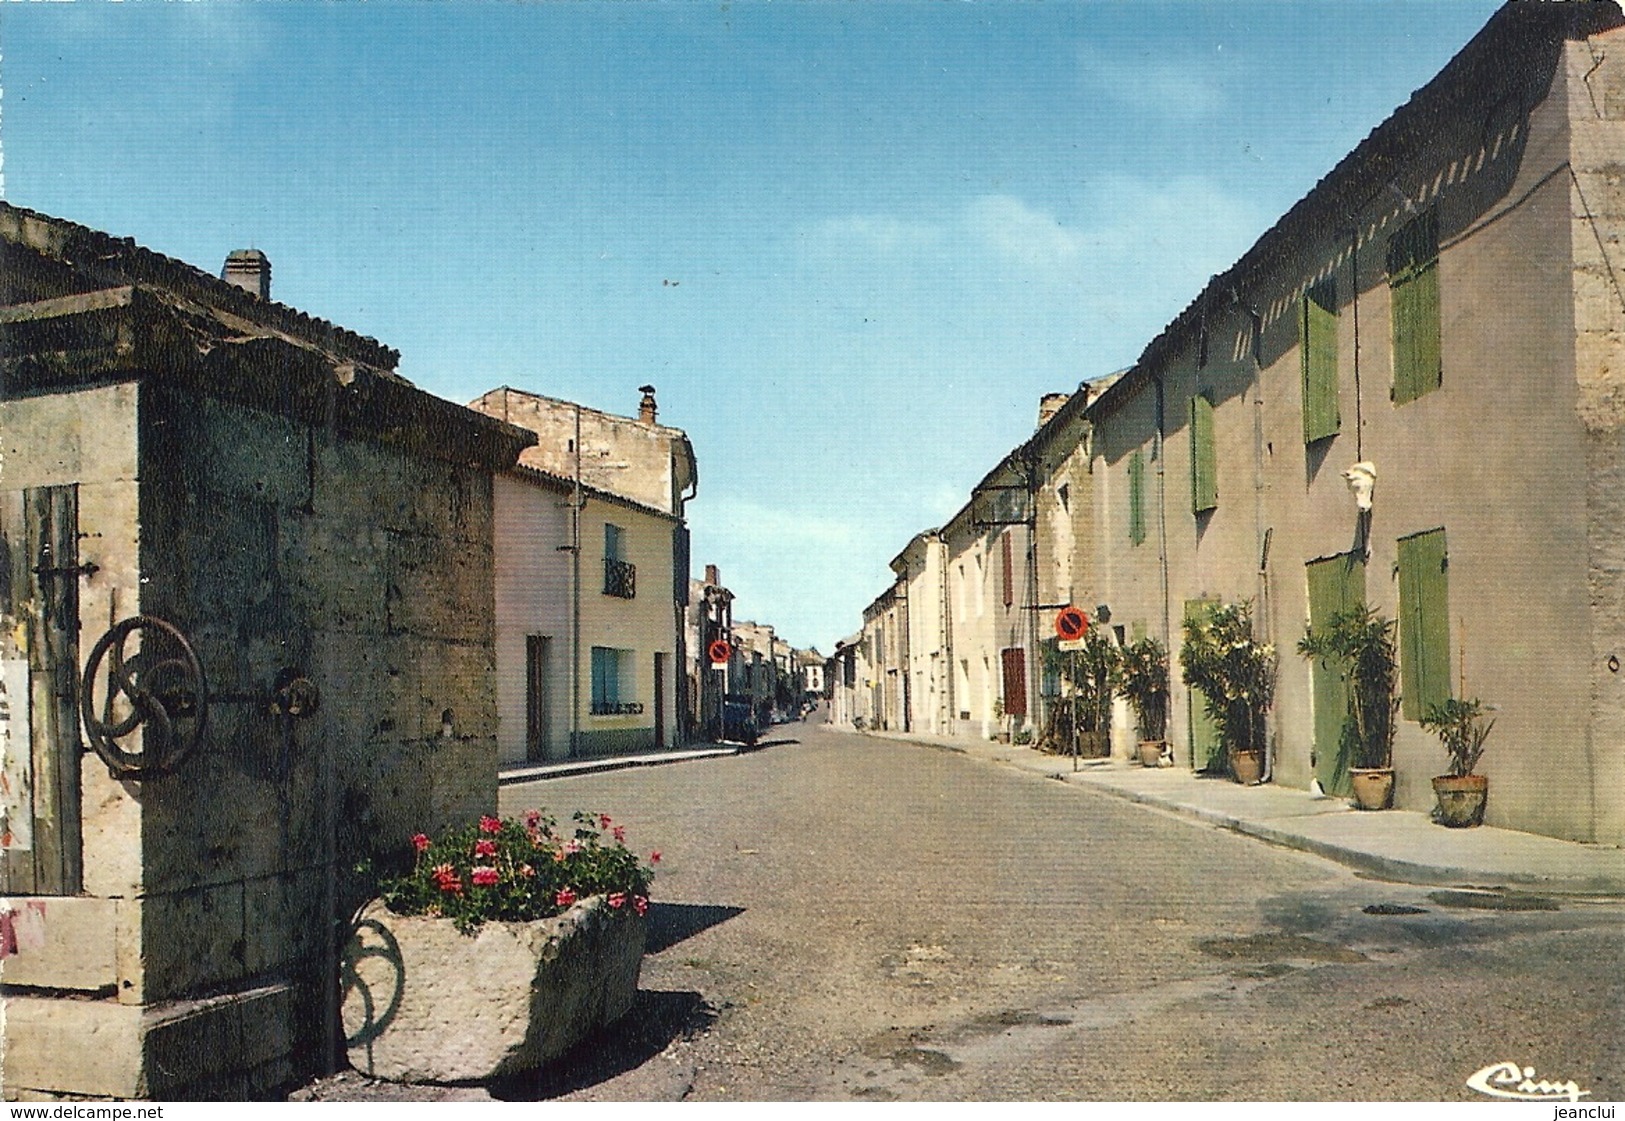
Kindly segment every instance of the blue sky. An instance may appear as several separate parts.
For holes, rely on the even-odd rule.
[[[464,402],[502,383],[629,414],[645,381],[658,386],[662,421],[688,430],[698,453],[702,485],[690,511],[696,567],[716,562],[746,615],[827,653],[889,579],[886,565],[915,532],[944,522],[996,459],[1031,433],[1039,397],[1122,368],[1201,289],[1477,31],[1498,5],[1489,0],[1013,3],[198,3],[7,3],[0,6],[0,138],[6,199],[117,234],[215,272],[230,249],[258,246],[273,260],[275,298],[399,348],[402,372],[429,391]]]

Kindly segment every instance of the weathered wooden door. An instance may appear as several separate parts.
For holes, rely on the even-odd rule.
[[[1348,717],[1349,684],[1340,673],[1315,658],[1311,661],[1315,775],[1325,793],[1340,796],[1352,795],[1349,771],[1352,761],[1343,729]],[[1309,562],[1307,566],[1307,580],[1310,629],[1322,628],[1339,611],[1364,605],[1365,599],[1365,564],[1359,553],[1348,553]]]
[[[550,657],[551,637],[542,635],[526,635],[526,714],[527,718],[526,761],[541,761],[548,757],[551,746],[551,722]]]
[[[77,700],[79,580],[86,573],[78,558],[78,492],[74,484],[0,493],[0,894],[75,894],[81,889],[80,772],[81,745]]]

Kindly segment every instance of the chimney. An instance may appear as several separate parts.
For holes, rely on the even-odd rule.
[[[718,567],[712,563],[705,566],[705,584],[715,586],[720,586],[720,581]]]
[[[656,423],[657,408],[655,396],[655,387],[650,385],[639,386],[639,391],[642,395],[639,408],[639,420],[643,423],[652,425]]]
[[[1069,399],[1071,395],[1066,393],[1050,393],[1042,396],[1040,402],[1037,427],[1041,428],[1056,415]]]
[[[270,300],[271,265],[266,255],[257,249],[232,251],[227,255],[221,276],[227,283],[256,295],[263,300]]]

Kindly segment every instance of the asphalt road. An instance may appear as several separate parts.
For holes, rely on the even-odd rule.
[[[498,1097],[580,1100],[1483,1100],[1465,1084],[1474,1071],[1504,1060],[1523,1064],[1550,1081],[1573,1081],[1596,1101],[1625,1098],[1625,905],[1451,892],[1367,881],[1334,864],[1080,788],[932,748],[789,724],[753,754],[504,787],[501,811],[591,809],[627,823],[634,848],[661,851],[640,1001],[629,1018],[539,1076],[493,1090]]]

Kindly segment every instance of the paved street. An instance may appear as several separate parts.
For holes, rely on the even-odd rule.
[[[1552,1081],[1572,1079],[1599,1101],[1625,1096],[1625,907],[1612,903],[1471,894],[1376,883],[1314,857],[947,750],[790,724],[754,754],[504,786],[502,811],[591,809],[627,822],[635,848],[662,850],[640,1005],[629,1020],[531,1083],[498,1088],[499,1096],[600,1100],[857,1099],[1476,1099],[1465,1079],[1490,1063],[1516,1060]]]

